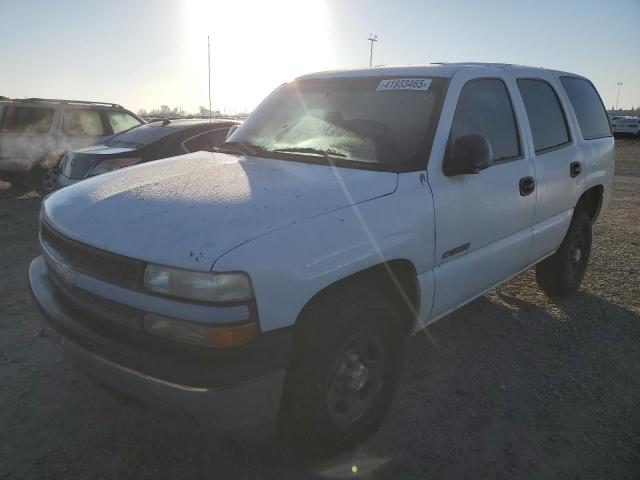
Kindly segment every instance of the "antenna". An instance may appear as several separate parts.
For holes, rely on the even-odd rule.
[[[209,105],[209,116],[210,124],[212,121],[212,111],[211,90],[211,70],[210,49],[210,36],[207,37],[208,49],[208,83]]]
[[[371,42],[370,53],[370,59],[369,66],[372,67],[372,62],[373,48],[374,42],[378,42],[378,38],[377,34],[373,34],[372,32],[367,40]]]

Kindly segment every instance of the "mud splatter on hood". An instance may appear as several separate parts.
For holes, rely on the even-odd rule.
[[[148,163],[89,179],[55,193],[48,198],[43,206],[44,213],[54,228],[71,238],[90,245],[127,256],[161,264],[208,271],[216,259],[239,244],[305,219],[391,193],[396,189],[397,175],[393,173],[338,168],[279,160],[199,152]]]

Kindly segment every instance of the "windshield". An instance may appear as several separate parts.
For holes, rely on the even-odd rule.
[[[153,142],[171,134],[176,132],[176,129],[166,126],[162,126],[162,122],[155,122],[153,123],[140,125],[113,136],[104,142],[108,147],[121,147],[138,148]]]
[[[440,107],[445,80],[432,78],[376,78],[309,79],[283,85],[268,97],[230,137],[229,144],[249,146],[245,153],[255,153],[263,156],[276,155],[280,158],[319,160],[331,161],[346,166],[370,165],[392,170],[404,169],[419,162],[424,167]]]

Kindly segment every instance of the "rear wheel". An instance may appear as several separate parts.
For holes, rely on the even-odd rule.
[[[287,379],[284,413],[284,424],[286,431],[301,439],[341,447],[347,446],[368,436],[376,430],[387,412],[394,397],[401,376],[404,351],[404,335],[398,313],[390,302],[374,292],[354,287],[317,300],[312,308],[306,312],[297,327],[293,353]]]
[[[588,215],[584,213],[579,213],[573,218],[567,233],[559,249],[551,256],[536,265],[535,269],[538,286],[546,293],[551,296],[564,296],[576,291],[584,278],[587,269],[592,243],[592,230],[591,221]]]

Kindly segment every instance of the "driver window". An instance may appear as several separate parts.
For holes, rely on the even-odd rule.
[[[450,136],[449,145],[453,144],[457,138],[465,135],[476,134],[480,135],[487,139],[491,147],[492,153],[492,163],[515,158],[521,156],[519,141],[513,108],[506,87],[500,79],[476,79],[468,82],[462,89],[456,109]]]

